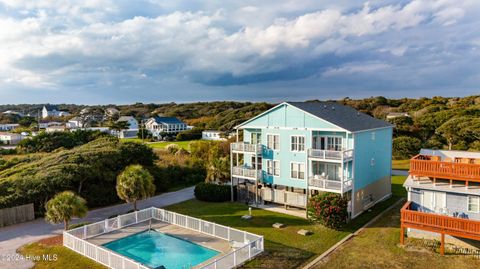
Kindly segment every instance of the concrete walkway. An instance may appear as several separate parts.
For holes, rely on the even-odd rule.
[[[17,268],[31,268],[34,264],[28,260],[7,261],[6,258],[12,258],[16,253],[16,249],[26,244],[33,242],[62,233],[63,225],[52,225],[48,223],[42,218],[29,222],[0,228],[0,268],[4,269]],[[194,187],[190,187],[174,192],[165,193],[139,202],[137,208],[142,209],[154,206],[157,207],[163,207],[195,198],[193,193]],[[86,222],[97,222],[105,219],[112,215],[125,213],[133,208],[131,204],[120,204],[112,206],[89,211],[88,215],[82,219],[76,219],[71,223]]]
[[[398,170],[392,169],[392,175],[399,176],[408,176],[409,174],[408,170]]]

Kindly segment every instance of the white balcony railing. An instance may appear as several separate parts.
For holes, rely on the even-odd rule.
[[[330,150],[313,149],[309,149],[308,152],[308,157],[313,158],[327,160],[348,160],[353,158],[353,149],[347,150],[338,151]]]
[[[351,178],[340,180],[330,180],[326,178],[322,177],[317,177],[313,176],[309,177],[309,186],[335,192],[345,192],[351,190],[352,186],[352,180]],[[342,188],[342,182],[343,184],[343,191]]]
[[[262,151],[262,145],[260,144],[250,144],[243,142],[238,142],[234,143],[231,143],[231,150],[235,152],[249,153],[253,153],[260,154]]]
[[[256,170],[252,168],[248,167],[237,166],[232,168],[232,174],[233,176],[243,178],[257,180],[261,180],[262,178],[262,171],[260,170]]]

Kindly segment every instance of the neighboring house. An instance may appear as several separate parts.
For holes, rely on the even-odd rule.
[[[387,120],[396,118],[405,117],[410,117],[409,113],[405,112],[391,112],[387,114],[386,118]]]
[[[157,138],[162,138],[161,135],[163,133],[172,134],[176,134],[183,131],[187,130],[187,124],[175,117],[167,117],[157,116],[151,118],[146,121],[145,125],[145,129],[151,132],[153,137]]]
[[[127,122],[128,124],[128,129],[119,131],[116,135],[120,138],[132,138],[137,137],[139,128],[139,124],[137,120],[132,116],[122,116],[116,121],[119,122]]]
[[[49,126],[51,127],[47,127],[45,130],[46,133],[63,132],[66,131],[66,127],[64,126]]]
[[[42,110],[42,118],[54,117],[58,117],[69,116],[70,114],[69,112],[65,111],[61,111],[55,106],[49,105],[45,105]]]
[[[61,122],[51,121],[49,122],[39,122],[38,126],[40,130],[41,129],[46,129],[48,127],[57,126],[61,126],[64,124]]]
[[[105,116],[108,118],[110,118],[114,116],[119,114],[121,112],[117,109],[112,107],[110,108],[106,108],[105,111]]]
[[[79,117],[75,117],[71,119],[66,123],[66,127],[70,129],[82,128],[84,127],[83,120]]]
[[[205,140],[210,140],[223,141],[227,139],[223,137],[223,132],[214,130],[205,130],[203,131],[202,132],[202,139]]]
[[[401,243],[403,244],[405,227],[409,236],[425,238],[440,238],[441,244],[441,253],[443,254],[445,241],[462,246],[470,246],[467,239],[480,240],[480,152],[475,152],[421,149],[420,154],[411,159],[409,175],[404,185],[408,193],[408,201],[401,210]],[[478,241],[474,249],[479,246]]]
[[[305,208],[309,197],[320,192],[331,192],[340,194],[349,200],[348,210],[352,219],[378,202],[391,196],[391,171],[392,137],[393,126],[387,122],[373,118],[350,107],[331,102],[285,102],[235,127],[238,141],[238,132],[243,130],[243,141],[231,144],[232,186],[237,185],[239,199],[246,199],[257,203],[270,202]]]
[[[24,137],[20,134],[3,132],[0,132],[0,144],[7,145],[15,145],[19,143],[22,139]]]
[[[3,114],[8,115],[16,115],[20,117],[24,117],[25,115],[23,113],[9,110],[4,112],[3,113]]]
[[[116,121],[119,122],[127,122],[128,124],[128,129],[131,130],[138,130],[139,128],[139,124],[137,120],[132,116],[122,116]]]
[[[0,124],[0,131],[11,131],[19,127],[19,124]]]

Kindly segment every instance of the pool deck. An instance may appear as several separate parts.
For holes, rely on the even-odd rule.
[[[228,241],[215,237],[167,223],[158,221],[151,221],[151,228],[157,231],[175,236],[192,242],[197,244],[220,252],[218,255],[194,267],[194,268],[198,268],[230,252],[232,249]],[[100,235],[86,240],[89,242],[96,245],[102,245],[149,229],[150,225],[150,221],[146,221],[141,223],[123,228],[109,233]]]

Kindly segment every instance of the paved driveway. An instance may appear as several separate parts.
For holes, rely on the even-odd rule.
[[[29,261],[21,260],[17,262],[6,262],[4,258],[15,254],[17,249],[23,245],[43,239],[57,234],[61,234],[64,225],[52,225],[44,221],[44,219],[37,219],[30,222],[0,228],[0,268],[4,269],[9,268],[29,268],[34,265]],[[165,193],[139,202],[137,208],[142,209],[154,206],[157,207],[163,207],[194,198],[193,191],[195,187],[190,187],[174,192]],[[82,219],[75,219],[72,223],[82,222],[86,221],[91,222],[95,222],[103,220],[112,215],[124,213],[132,209],[132,205],[128,204],[121,204],[90,211],[86,217]]]

